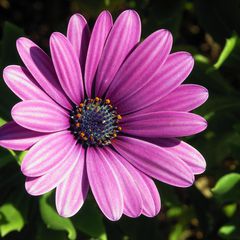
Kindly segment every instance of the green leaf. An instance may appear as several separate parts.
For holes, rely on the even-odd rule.
[[[56,230],[66,231],[68,234],[68,239],[73,240],[75,240],[77,236],[77,234],[75,228],[70,219],[59,216],[55,209],[52,207],[48,201],[49,197],[50,197],[51,193],[42,196],[39,203],[40,203],[40,212],[43,220],[47,226],[47,227],[51,229]]]
[[[229,216],[229,218],[233,216],[235,213],[237,209],[237,203],[230,203],[232,204],[227,204],[227,205],[223,207],[223,211],[228,218]]]
[[[235,33],[232,37],[226,40],[226,43],[223,50],[222,51],[217,61],[214,65],[215,68],[218,69],[222,66],[222,65],[232,52],[235,46],[236,46],[237,40],[238,39],[236,34]]]
[[[12,204],[6,203],[0,207],[0,233],[2,237],[13,231],[21,231],[24,225],[24,221],[22,216],[18,210]]]
[[[79,213],[75,215],[72,219],[76,228],[84,233],[89,235],[89,236],[103,240],[106,240],[107,238],[103,221],[103,219],[102,215],[97,206],[94,200],[90,199],[89,199],[85,201],[85,202]]]
[[[213,193],[216,198],[223,202],[228,201],[235,201],[239,200],[240,196],[240,190],[239,192],[240,184],[240,174],[236,173],[230,173],[220,178],[213,189],[212,190]]]
[[[240,226],[235,224],[227,224],[223,226],[219,229],[218,233],[219,235],[220,236],[225,239],[230,240],[230,239],[233,240],[238,240],[240,235]]]
[[[0,127],[3,126],[6,122],[3,118],[0,117]]]
[[[23,160],[23,159],[27,153],[27,151],[23,151],[19,153],[17,157],[17,161],[20,166],[21,164]]]

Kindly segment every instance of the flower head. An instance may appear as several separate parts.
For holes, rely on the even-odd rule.
[[[77,213],[83,204],[90,188],[102,212],[111,220],[118,220],[122,214],[135,218],[140,215],[155,216],[160,210],[160,197],[152,178],[174,186],[187,187],[193,184],[195,175],[203,172],[205,168],[205,160],[197,150],[175,137],[189,136],[203,131],[207,125],[203,118],[190,112],[207,100],[208,94],[206,89],[198,85],[182,84],[192,70],[194,63],[192,56],[186,52],[170,53],[172,45],[172,34],[166,30],[156,31],[140,43],[141,25],[138,14],[134,11],[129,10],[122,13],[113,24],[112,18],[109,12],[105,11],[100,14],[91,32],[84,17],[78,14],[72,16],[69,22],[66,36],[57,32],[53,33],[50,38],[51,59],[45,52],[29,39],[21,38],[17,40],[17,49],[25,67],[17,66],[7,66],[3,73],[6,84],[22,101],[14,106],[11,113],[13,120],[0,128],[0,145],[15,150],[29,150],[22,163],[21,170],[26,177],[26,191],[32,195],[40,195],[56,188],[56,204],[59,214],[65,217],[69,217]]]

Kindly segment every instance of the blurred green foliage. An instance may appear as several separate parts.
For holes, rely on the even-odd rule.
[[[240,121],[240,37],[240,0],[167,0],[83,0],[47,1],[35,0],[31,1],[23,0],[0,0],[0,66],[1,72],[6,65],[19,63],[15,45],[16,38],[24,35],[28,36],[48,51],[48,39],[51,32],[56,30],[65,31],[67,21],[72,13],[79,12],[86,16],[92,26],[96,17],[102,9],[109,9],[115,17],[126,8],[135,8],[141,16],[143,28],[143,38],[152,32],[160,28],[166,28],[172,31],[175,43],[174,50],[184,50],[192,53],[196,61],[194,70],[187,81],[202,85],[208,88],[210,95],[208,102],[195,111],[207,119],[209,123],[208,129],[203,133],[186,140],[201,151],[207,160],[208,167],[205,173],[197,177],[195,185],[187,189],[179,189],[157,183],[161,195],[163,206],[160,214],[152,219],[141,217],[137,219],[130,219],[124,216],[119,222],[110,222],[101,213],[90,195],[83,207],[77,215],[69,219],[65,219],[57,215],[54,203],[54,194],[50,193],[41,197],[32,197],[26,194],[24,187],[24,178],[20,172],[19,165],[24,153],[10,151],[0,148],[0,239],[13,240],[23,239],[38,240],[90,239],[111,240],[192,240],[196,239],[215,240],[240,240]],[[5,85],[0,76],[0,126],[10,119],[10,109],[18,100]]]

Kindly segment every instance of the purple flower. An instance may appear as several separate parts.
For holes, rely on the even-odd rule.
[[[171,33],[166,30],[156,31],[140,44],[141,26],[139,15],[135,11],[129,10],[122,13],[113,24],[110,13],[105,11],[100,14],[91,33],[83,16],[76,14],[71,17],[67,31],[67,37],[57,31],[50,36],[50,46],[51,58],[28,38],[17,39],[17,48],[20,56],[26,67],[9,66],[4,69],[4,80],[9,87],[22,101],[14,106],[11,113],[13,120],[0,128],[0,145],[14,150],[29,150],[22,163],[21,170],[26,177],[26,191],[32,195],[40,195],[56,188],[56,205],[60,216],[69,217],[77,213],[83,204],[90,186],[92,192],[102,212],[111,220],[117,220],[124,214],[130,217],[136,217],[142,214],[149,217],[154,216],[160,211],[160,197],[152,178],[177,187],[188,187],[194,183],[194,175],[204,172],[206,165],[205,160],[198,151],[186,143],[175,138],[196,134],[204,130],[208,124],[203,118],[190,112],[207,100],[208,92],[204,87],[192,84],[182,84],[192,70],[194,63],[192,56],[186,52],[170,53],[173,41]]]

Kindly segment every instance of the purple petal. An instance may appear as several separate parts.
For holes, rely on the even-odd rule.
[[[135,88],[140,90],[130,92],[127,85],[124,84],[128,90],[126,90],[125,99],[121,96],[118,100],[119,102],[115,104],[118,108],[119,113],[123,115],[132,112],[143,109],[166,96],[181,84],[185,80],[192,70],[194,63],[193,57],[189,53],[183,52],[177,52],[169,55],[164,65],[159,68],[154,70],[154,72],[150,72],[152,68],[148,68],[146,71],[152,74],[152,78],[145,78],[140,81],[132,83],[134,86],[139,85]],[[120,96],[119,90],[117,90],[119,94],[115,94],[116,96]],[[155,57],[158,58],[158,56]]]
[[[67,31],[67,37],[71,43],[78,58],[80,62],[82,73],[84,73],[85,64],[87,52],[90,36],[90,31],[87,22],[84,17],[80,14],[75,14],[70,18]]]
[[[132,53],[123,64],[113,81],[107,92],[107,96],[116,106],[120,102],[124,102],[124,99],[134,94],[145,85],[150,85],[147,83],[155,80],[152,80],[158,78],[162,75],[160,73],[162,64],[165,62],[170,52],[172,45],[172,37],[171,33],[166,30],[160,30],[152,34],[141,43]],[[141,99],[141,101],[137,100],[138,102],[142,102],[143,99],[137,97],[137,99]],[[134,99],[136,101],[136,96]]]
[[[61,183],[57,186],[56,193],[56,207],[59,214],[64,217],[70,217],[77,213],[79,211],[83,204],[86,198],[88,192],[89,186],[86,169],[84,155],[85,151],[82,151],[81,154],[77,160],[77,163],[75,167],[69,176]]]
[[[204,172],[206,168],[206,162],[204,158],[201,154],[201,153],[191,146],[185,142],[177,139],[171,138],[172,139],[166,138],[168,139],[149,139],[149,141],[161,147],[163,147],[169,152],[183,160],[191,169],[194,175],[195,174],[200,174]]]
[[[113,143],[113,147],[126,159],[137,168],[146,174],[165,183],[175,186],[182,187],[187,187],[192,185],[194,180],[194,176],[191,170],[186,163],[163,148],[145,141],[128,137],[119,136]]]
[[[112,18],[111,14],[107,11],[103,11],[99,16],[94,26],[90,40],[89,45],[86,62],[85,75],[85,84],[87,96],[91,98],[92,97],[93,83],[96,73],[99,62],[102,55],[103,50],[105,43],[113,24]]]
[[[68,177],[71,173],[75,167],[76,165],[82,150],[82,146],[78,144],[76,145],[75,145],[73,150],[68,157],[63,163],[58,166],[58,168],[42,176],[31,178],[33,177],[28,177],[26,178],[25,187],[28,193],[35,196],[41,195],[46,193],[50,191],[56,187]]]
[[[23,174],[30,177],[34,177],[41,176],[49,172],[63,164],[63,162],[67,160],[75,145],[76,141],[73,135],[68,131],[63,131],[56,133],[52,134],[44,138],[32,147],[24,158],[21,166],[21,170]]]
[[[140,180],[139,178],[140,183],[139,184],[139,188],[141,188],[142,197],[144,205],[143,212],[142,210],[143,215],[150,217],[154,217],[155,216],[160,212],[161,206],[161,202],[158,190],[153,180],[144,174],[141,174],[141,176],[143,180],[142,184]],[[147,187],[148,191],[146,189]],[[148,192],[150,193],[145,193]]]
[[[63,89],[67,95],[75,104],[79,104],[83,100],[84,96],[84,90],[83,83],[82,74],[80,66],[79,61],[73,47],[66,37],[60,33],[56,32],[51,35],[50,42],[50,46],[51,54],[56,72],[60,82]]]
[[[156,112],[139,114],[137,113],[125,116],[124,115],[123,121],[121,124],[124,133],[125,133],[141,137],[160,137],[164,138],[173,137],[177,137],[190,136],[195,134],[201,132],[206,129],[207,123],[205,119],[198,115],[192,113],[182,112],[167,111],[163,112]]]
[[[3,126],[0,129],[0,146],[14,150],[16,150],[23,151],[28,149],[34,144],[43,138],[44,138],[49,134],[32,131],[22,127],[13,121],[8,123],[7,123]]]
[[[155,184],[153,180],[137,169],[125,159],[121,156],[119,154],[115,153],[118,157],[118,159],[127,169],[133,178],[135,182],[135,183],[139,190],[141,195],[142,201],[142,214],[147,215],[145,216],[151,217],[156,216],[159,212],[161,208],[161,203],[159,194]]]
[[[192,84],[183,84],[185,85],[181,85],[168,95],[150,106],[141,110],[141,113],[143,113],[161,111],[181,111],[186,112],[191,111],[203,104],[207,99],[208,97],[208,90],[205,88],[201,86]]]
[[[54,102],[39,86],[30,74],[26,68],[20,66],[12,65],[7,67],[6,67],[3,72],[3,77],[5,82],[8,86],[17,96],[23,100],[41,100],[54,103]]]
[[[42,132],[53,132],[67,129],[70,125],[69,120],[69,116],[67,112],[56,104],[53,104],[48,102],[33,100],[27,100],[29,101],[24,101],[16,104],[12,109],[12,118],[20,125],[31,130]]]
[[[141,33],[141,24],[139,16],[135,11],[131,10],[127,10],[120,14],[113,26],[108,38],[100,61],[96,79],[96,96],[102,96],[112,81],[119,68],[122,64],[125,59],[131,51],[136,45],[139,42]]]
[[[91,147],[87,149],[87,157],[86,161],[87,165],[87,172],[90,185],[91,189],[96,200],[100,208],[104,214],[107,218],[113,221],[119,220],[123,212],[123,195],[118,178],[110,164],[109,159],[105,159],[105,157],[101,153],[101,149]]]
[[[123,213],[128,216],[131,217],[137,217],[141,214],[142,210],[142,199],[141,194],[134,179],[125,166],[122,160],[119,159],[122,158],[122,157],[110,148],[104,148],[101,152],[111,165],[120,183],[122,191],[123,191],[124,205],[124,209]]]
[[[32,75],[45,92],[51,97],[58,103],[64,107],[70,109],[72,108],[70,102],[66,96],[58,81],[52,62],[48,55],[40,48],[34,43],[30,40],[22,37],[17,40],[17,48],[20,56],[22,60]]]

